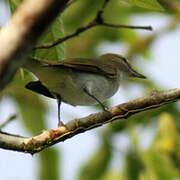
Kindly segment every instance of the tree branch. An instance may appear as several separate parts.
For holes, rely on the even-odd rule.
[[[6,149],[33,154],[39,152],[48,147],[52,145],[70,138],[78,134],[89,130],[103,125],[110,122],[120,119],[126,119],[131,116],[137,113],[145,111],[150,109],[154,109],[162,106],[166,104],[174,102],[180,100],[180,88],[161,92],[159,91],[153,91],[148,95],[144,97],[125,103],[119,105],[113,108],[108,111],[99,112],[99,113],[92,114],[86,117],[78,119],[75,119],[69,122],[64,126],[62,126],[54,130],[47,130],[43,131],[40,135],[30,138],[26,138],[2,132],[0,132],[0,148]]]
[[[47,27],[55,18],[72,0],[38,0],[38,4],[36,0],[24,0],[9,22],[0,32],[0,41],[1,39],[0,48],[0,90],[2,90],[5,86],[12,78],[14,74],[17,70],[25,61],[37,40]]]
[[[106,23],[103,18],[102,16],[104,11],[104,9],[107,5],[110,0],[105,0],[102,6],[102,7],[97,13],[95,17],[90,23],[85,26],[83,26],[79,28],[74,32],[64,37],[60,38],[55,41],[36,46],[34,49],[40,49],[51,48],[68,40],[74,37],[75,37],[80,34],[96,26],[102,26],[114,28],[122,28],[135,29],[152,30],[152,27],[150,26],[140,26],[126,25],[116,24]]]
[[[1,124],[0,125],[0,129],[4,128],[6,126],[11,122],[17,118],[17,116],[18,115],[14,114],[10,116],[6,121]]]

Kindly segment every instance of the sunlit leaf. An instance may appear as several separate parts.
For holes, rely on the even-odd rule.
[[[37,44],[40,45],[47,43],[51,43],[55,41],[61,37],[63,37],[65,35],[64,31],[63,22],[62,22],[60,17],[58,17],[53,23],[46,31],[41,37],[38,42]],[[54,60],[56,61],[61,60],[65,58],[65,43],[57,45],[56,46],[51,48],[45,49],[38,49],[34,51],[32,55],[37,58],[43,60],[43,59],[48,60]]]
[[[153,180],[155,179],[159,180],[164,179],[162,180],[178,179],[180,178],[180,174],[179,170],[173,163],[173,162],[168,155],[169,154],[163,153],[160,151],[154,150],[152,149],[143,154],[146,167],[146,173],[147,177],[152,176],[150,177],[154,177]]]
[[[171,114],[165,112],[161,114],[159,118],[160,130],[160,136],[159,145],[161,150],[167,152],[172,152],[176,151],[176,142],[178,141],[179,137],[178,138],[178,133],[174,119],[171,115]]]
[[[159,4],[157,0],[124,0],[122,1],[126,1],[134,4],[140,7],[154,10],[163,10],[163,7]]]

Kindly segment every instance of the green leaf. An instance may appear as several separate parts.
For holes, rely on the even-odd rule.
[[[134,148],[130,148],[127,153],[126,158],[126,163],[124,171],[124,179],[129,180],[139,180],[139,177],[142,172],[143,170],[144,172],[145,166],[140,153],[139,153],[137,149]]]
[[[58,150],[53,148],[43,150],[39,155],[40,161],[39,171],[40,171],[38,180],[51,180],[49,179],[56,180],[60,180],[59,173],[60,175],[60,170],[59,155],[60,155]]]
[[[107,169],[109,164],[112,157],[112,148],[108,141],[109,141],[107,137],[103,139],[105,140],[104,141],[101,146],[93,155],[89,160],[82,168],[79,175],[78,180],[98,180],[103,177]]]
[[[63,22],[61,20],[59,16],[47,30],[40,38],[38,42],[38,45],[41,45],[46,43],[50,43],[55,41],[61,37],[63,37],[65,33],[64,32]],[[64,59],[65,55],[65,43],[63,43],[58,45],[57,45],[54,47],[46,49],[38,49],[33,52],[33,56],[39,59],[43,60],[59,60]]]
[[[19,110],[21,114],[23,125],[24,123],[24,126],[31,134],[36,135],[40,133],[41,133],[42,130],[46,128],[45,119],[46,107],[44,103],[40,98],[40,96],[26,89],[25,86],[28,82],[32,80],[32,78],[29,74],[25,72],[25,76],[23,81],[20,74],[21,73],[17,73],[13,81],[10,86],[9,85],[7,90],[15,102],[17,106],[16,106]],[[37,110],[38,108],[38,112]]]
[[[145,8],[153,10],[157,10],[161,11],[164,10],[162,6],[159,4],[157,0],[122,0],[128,2],[129,2],[136,5],[137,6],[144,8]]]
[[[169,154],[156,150],[151,149],[144,153],[143,152],[143,157],[146,167],[146,175],[150,175],[154,177],[154,179],[163,180],[179,179],[180,178],[180,174],[179,170],[173,163],[170,157],[172,157],[167,155]]]
[[[58,17],[43,34],[40,38],[37,44],[40,45],[47,43],[53,42],[61,37],[63,37],[65,33],[64,32],[64,28],[63,23],[60,17]],[[32,55],[37,58],[43,60],[60,60],[65,58],[65,43],[60,44],[52,48],[42,49],[38,49],[33,52]],[[12,14],[14,13],[16,9],[22,1],[23,0],[9,0],[9,5],[11,13]]]
[[[107,171],[101,180],[122,180],[123,178],[120,172],[118,172],[115,170],[111,170]]]
[[[8,0],[9,4],[9,6],[11,14],[13,14],[18,6],[19,6],[22,1],[23,0]]]

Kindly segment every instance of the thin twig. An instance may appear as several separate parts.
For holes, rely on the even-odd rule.
[[[18,115],[14,114],[12,115],[4,122],[0,125],[0,129],[4,128],[6,126],[11,122],[17,118],[17,116]]]
[[[99,18],[103,19],[102,16],[104,12],[105,7],[106,7],[110,0],[104,0],[104,2],[101,8],[98,12],[96,16],[97,17],[101,17]]]
[[[50,48],[62,43],[67,40],[74,37],[87,30],[97,25],[95,24],[89,23],[88,25],[83,27],[79,28],[74,32],[73,33],[61,38],[57,39],[57,40],[50,43],[44,43],[46,44],[36,46],[34,49],[39,49]]]
[[[127,25],[123,25],[113,24],[107,23],[103,23],[100,25],[114,28],[121,28],[136,29],[140,29],[143,30],[141,29],[146,30],[152,30],[152,26],[141,26]]]
[[[38,45],[33,49],[42,49],[51,48],[68,40],[92,28],[92,27],[99,26],[104,26],[114,28],[122,28],[135,29],[148,30],[152,30],[152,27],[150,26],[140,26],[126,25],[116,24],[106,23],[103,18],[102,15],[103,17],[104,10],[110,0],[105,0],[102,6],[102,7],[97,13],[95,17],[90,23],[85,26],[83,26],[79,28],[74,32],[64,37],[58,39],[52,42],[43,44],[42,45]]]
[[[43,44],[43,45],[36,46],[35,50],[36,49],[42,49],[51,48],[68,40],[79,35],[80,34],[96,26],[104,26],[114,28],[124,28],[133,29],[137,29],[152,30],[152,27],[150,26],[139,26],[127,25],[123,25],[104,23],[104,22],[100,24],[93,22],[90,23],[86,26],[78,28],[76,31],[71,34],[68,35],[64,37],[58,39],[50,43]]]

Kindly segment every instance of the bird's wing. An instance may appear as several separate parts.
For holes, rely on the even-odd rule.
[[[104,75],[110,78],[114,78],[116,76],[116,72],[112,67],[105,64],[99,59],[77,58],[70,58],[68,59],[63,61],[55,62],[50,62],[45,61],[45,66],[52,67],[60,67],[71,68],[77,70],[83,71],[96,73]],[[86,61],[86,63],[83,62]]]

